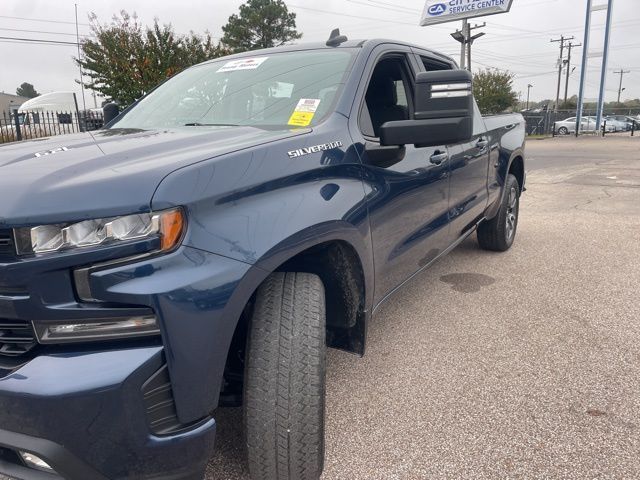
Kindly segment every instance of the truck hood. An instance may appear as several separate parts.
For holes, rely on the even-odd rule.
[[[113,216],[149,210],[150,202],[156,187],[166,175],[187,165],[247,148],[303,134],[311,130],[284,130],[272,131],[249,127],[191,127],[181,129],[148,131],[115,129],[46,138],[0,146],[0,227],[72,221]]]

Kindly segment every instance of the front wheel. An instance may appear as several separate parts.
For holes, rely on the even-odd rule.
[[[270,275],[258,290],[249,329],[244,394],[244,417],[249,469],[252,480],[318,480],[323,470],[324,458],[325,358],[325,299],[323,283],[318,276],[307,273],[291,273],[277,272]]]
[[[567,135],[569,132],[567,128],[565,127],[560,127],[558,130],[558,134],[563,135]]]
[[[478,226],[477,235],[479,244],[483,249],[495,251],[507,251],[511,246],[515,238],[518,220],[520,191],[518,181],[514,175],[508,173],[505,183],[505,190],[500,208],[495,217],[490,220],[486,220]]]

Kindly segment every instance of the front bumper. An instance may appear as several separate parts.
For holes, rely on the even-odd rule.
[[[144,478],[188,478],[202,473],[213,446],[216,428],[214,419],[208,418],[187,432],[171,436],[158,437],[150,434],[146,419],[145,405],[140,393],[143,384],[163,363],[162,347],[148,347],[87,353],[81,352],[39,356],[18,370],[0,380],[0,448],[10,451],[22,450],[35,454],[50,464],[59,477],[70,480]],[[56,477],[22,466],[19,462],[0,461],[0,472],[27,479]]]
[[[37,259],[0,261],[0,320],[46,321],[105,317],[146,308],[157,316],[162,333],[161,338],[88,344],[71,344],[60,347],[38,346],[22,361],[12,367],[3,366],[5,359],[0,354],[0,472],[19,478],[56,478],[7,460],[18,450],[30,452],[46,461],[64,479],[181,479],[201,476],[214,444],[215,422],[210,415],[217,404],[227,354],[237,319],[251,293],[264,274],[247,264],[188,247],[182,247],[168,255],[111,263],[120,257],[137,255],[145,247],[130,246],[128,252],[102,250],[97,254],[63,255]],[[167,377],[170,404],[178,427],[157,432],[145,388],[161,372]],[[88,304],[79,298],[74,271],[97,263],[102,266],[88,271],[85,286],[97,302]]]

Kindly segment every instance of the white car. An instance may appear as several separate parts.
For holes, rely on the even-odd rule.
[[[627,129],[627,122],[619,120],[614,116],[607,116],[602,120],[606,120],[608,126],[609,124],[613,125],[614,129],[615,132],[622,131],[626,131]]]
[[[571,133],[575,133],[576,121],[576,117],[571,117],[561,121],[555,122],[555,130],[558,135],[566,135]],[[581,132],[594,132],[596,129],[596,117],[586,116],[581,118]],[[614,126],[607,124],[606,128],[606,132],[614,132]]]

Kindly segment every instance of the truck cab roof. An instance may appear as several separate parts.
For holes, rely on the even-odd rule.
[[[431,55],[442,59],[457,65],[453,58],[434,50],[418,45],[391,39],[375,38],[377,39],[360,39],[348,40],[337,46],[329,46],[323,42],[306,42],[302,43],[285,45],[269,48],[249,51],[235,54],[223,57],[226,59],[237,59],[286,52],[325,49],[361,49],[365,51],[370,51],[380,45],[387,44],[393,44],[411,48]],[[213,59],[204,63],[219,61],[219,59]]]

